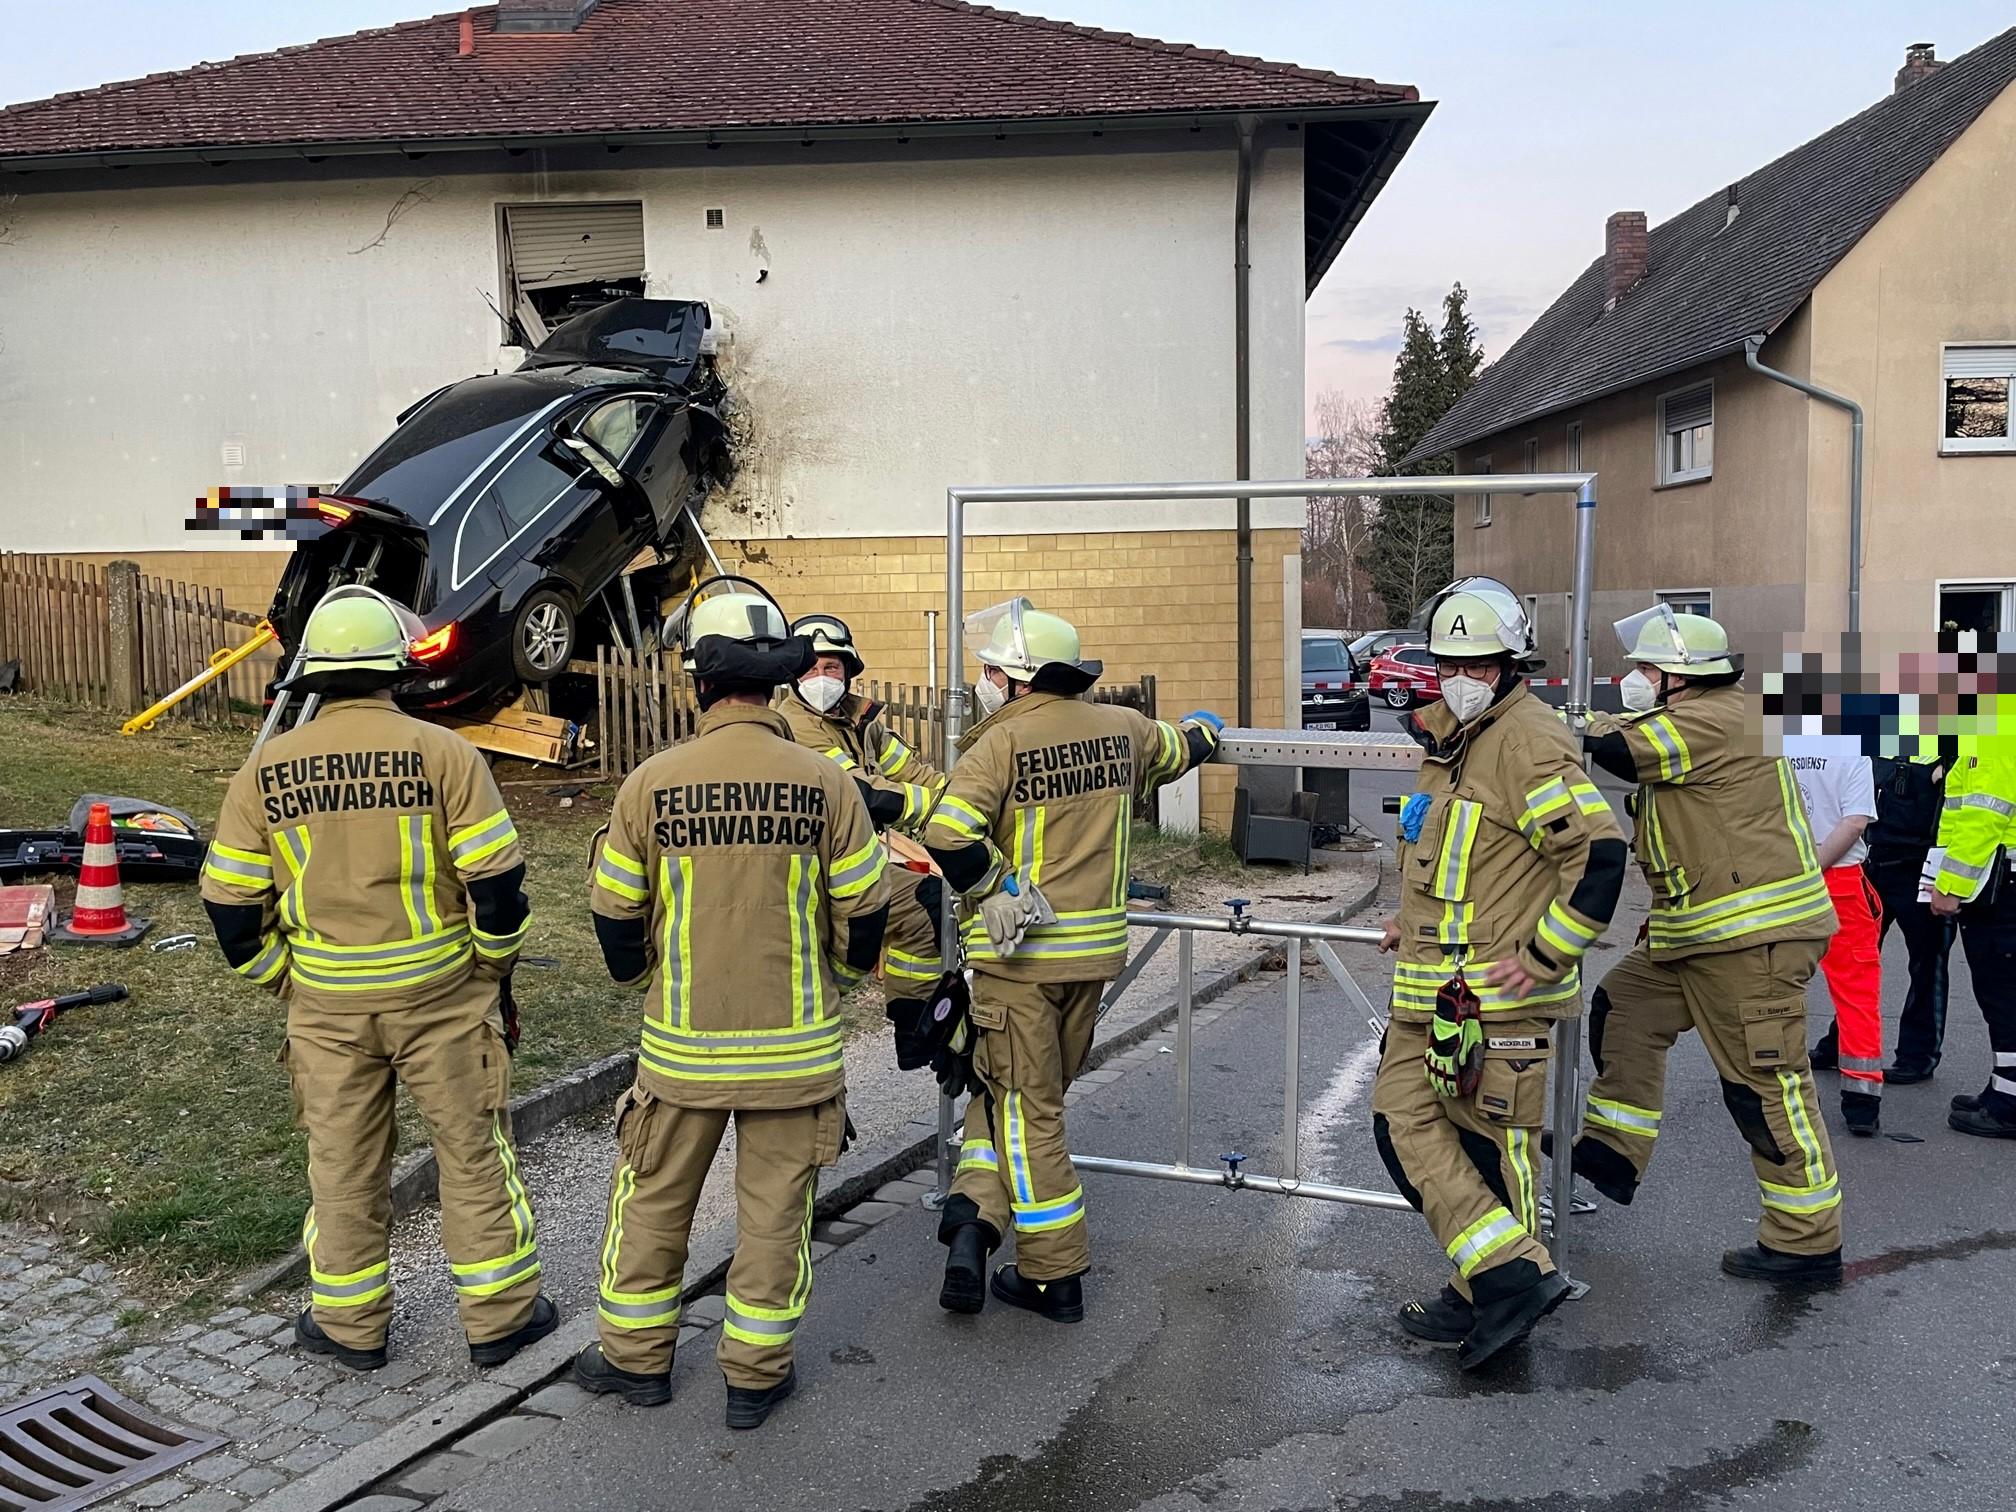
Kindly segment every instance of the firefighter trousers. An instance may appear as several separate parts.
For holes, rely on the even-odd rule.
[[[1034,983],[980,973],[974,975],[971,1017],[978,1034],[973,1066],[984,1087],[969,1105],[952,1199],[967,1198],[997,1235],[1015,1234],[1017,1271],[1032,1281],[1046,1282],[1080,1275],[1090,1267],[1084,1193],[1071,1161],[1065,1133],[1064,1094],[1089,1054],[1104,982]]]
[[[1824,875],[1840,927],[1828,942],[1820,964],[1834,1008],[1843,1101],[1857,1095],[1879,1099],[1883,1086],[1880,946],[1883,909],[1876,890],[1859,865],[1830,868]]]
[[[1487,1048],[1482,1080],[1471,1098],[1442,1098],[1427,1079],[1425,1066],[1430,1024],[1396,1018],[1388,1024],[1372,1096],[1374,1139],[1383,1161],[1402,1194],[1425,1218],[1455,1268],[1449,1284],[1465,1298],[1487,1302],[1522,1291],[1556,1268],[1539,1237],[1538,1134],[1545,1116],[1548,1061],[1555,1024],[1536,1020],[1496,1021],[1487,1022]]]
[[[890,882],[890,901],[883,967],[885,994],[890,999],[924,999],[943,973],[936,912],[943,885],[937,879],[903,865],[892,864],[885,869]]]
[[[794,1334],[809,1301],[813,1276],[810,1251],[817,1170],[837,1162],[845,1118],[843,1096],[803,1108],[762,1110],[684,1107],[663,1100],[640,1082],[626,1094],[617,1110],[617,1155],[601,1258],[598,1328],[603,1357],[622,1370],[655,1375],[671,1369],[681,1313],[683,1275],[695,1206],[731,1119],[734,1123],[737,1244],[728,1272],[725,1320],[716,1356],[730,1386],[762,1390],[782,1382],[792,1367]]]
[[[464,1331],[473,1343],[508,1336],[526,1322],[539,1289],[540,1264],[530,1199],[520,1178],[509,1118],[510,1064],[502,1035],[497,983],[471,978],[423,1006],[368,1010],[324,1008],[299,990],[290,999],[285,1056],[299,1123],[307,1132],[311,1205],[303,1229],[314,1319],[331,1338],[349,1348],[372,1349],[383,1343],[393,1308],[389,1270],[390,1174],[396,1143],[395,1086],[403,1082],[429,1129],[439,1169],[442,1234]]]
[[[1807,1055],[1804,992],[1823,951],[1823,941],[1783,941],[1660,963],[1639,945],[1610,970],[1591,999],[1590,1048],[1598,1073],[1590,1092],[1575,1161],[1577,1169],[1628,1195],[1647,1171],[1662,1121],[1666,1056],[1683,1032],[1696,1029],[1717,1071],[1727,1109],[1750,1148],[1763,1208],[1757,1238],[1772,1250],[1795,1254],[1824,1254],[1841,1247],[1840,1189]]]

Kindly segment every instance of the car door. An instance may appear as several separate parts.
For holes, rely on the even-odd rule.
[[[599,449],[624,475],[629,485],[615,497],[621,527],[630,545],[624,560],[653,540],[667,540],[676,524],[681,499],[676,488],[660,487],[674,482],[668,473],[678,470],[678,448],[667,440],[673,408],[660,396],[632,392],[608,398],[594,405],[580,420],[576,432]],[[666,451],[670,452],[671,468],[667,467]]]

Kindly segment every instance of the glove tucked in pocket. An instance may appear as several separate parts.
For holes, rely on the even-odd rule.
[[[1459,967],[1455,975],[1437,991],[1435,1017],[1430,1027],[1424,1062],[1426,1077],[1438,1095],[1447,1098],[1470,1098],[1475,1094],[1483,1073],[1485,1039],[1480,1000],[1467,984]]]

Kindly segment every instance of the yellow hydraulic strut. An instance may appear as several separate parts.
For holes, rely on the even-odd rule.
[[[152,728],[156,719],[179,703],[227,673],[230,669],[278,639],[277,633],[269,622],[261,621],[252,637],[240,647],[221,649],[212,655],[206,668],[165,697],[129,720],[121,728],[121,734],[132,735]]]

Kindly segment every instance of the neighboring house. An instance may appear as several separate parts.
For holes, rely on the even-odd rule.
[[[0,110],[0,492],[8,548],[142,559],[150,570],[230,585],[234,604],[263,609],[281,551],[196,550],[181,521],[214,484],[333,483],[391,430],[395,414],[446,381],[519,363],[518,336],[623,289],[709,301],[739,417],[740,480],[704,517],[730,565],[748,564],[794,612],[829,609],[851,620],[878,676],[922,678],[926,610],[943,605],[945,489],[953,483],[1161,481],[1235,476],[1235,213],[1250,204],[1250,453],[1256,478],[1303,474],[1304,304],[1430,111],[1413,89],[938,0],[617,0],[503,4],[103,87]],[[1075,617],[1115,678],[1157,671],[1171,708],[1235,707],[1235,551],[1230,504],[974,509],[966,597],[976,609],[1021,592]],[[1255,715],[1278,725],[1299,639],[1299,500],[1253,504]],[[1252,129],[1250,196],[1240,191],[1240,123]]]
[[[1915,46],[1890,97],[1649,231],[1637,211],[1610,217],[1605,251],[1424,438],[1415,456],[1453,453],[1460,473],[1594,470],[1600,477],[1592,644],[1599,673],[1619,670],[1611,622],[1660,600],[1723,620],[1736,640],[1775,651],[1774,635],[1847,626],[1850,416],[1748,369],[1744,339],[1764,334],[1761,362],[1862,404],[1866,414],[1861,627],[1867,632],[1928,632],[1941,622],[2016,629],[2016,181],[2016,29],[1943,66]],[[1536,604],[1544,651],[1557,658],[1566,650],[1573,514],[1563,496],[1522,496],[1509,476],[1505,491],[1456,504],[1458,570],[1498,575]]]

